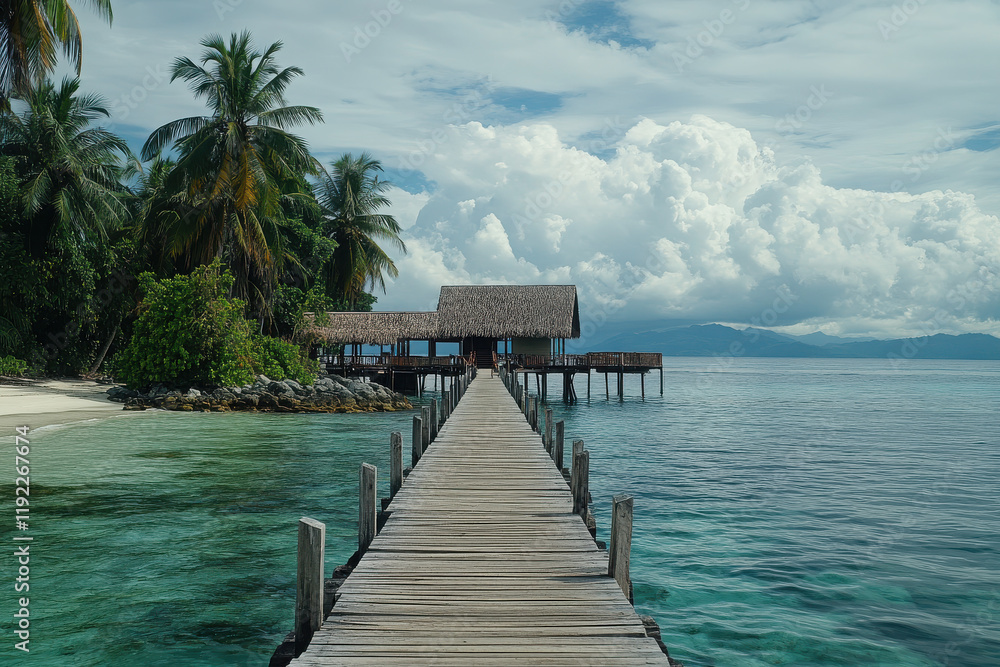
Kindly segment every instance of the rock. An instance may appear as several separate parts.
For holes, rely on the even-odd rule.
[[[257,407],[260,409],[274,409],[278,407],[278,401],[273,395],[269,394],[262,394],[258,400]]]
[[[133,390],[131,390],[125,387],[119,387],[118,386],[109,388],[106,392],[109,400],[119,402],[125,402],[129,399],[138,397],[139,393]]]
[[[292,379],[287,379],[282,382],[291,389],[294,393],[299,394],[303,393],[303,386],[296,381]]]
[[[202,395],[201,391],[197,389],[192,387],[188,391],[186,395],[193,398],[196,398]]]
[[[267,392],[275,396],[286,396],[292,399],[295,395],[295,392],[284,382],[277,382],[273,381],[267,385]]]

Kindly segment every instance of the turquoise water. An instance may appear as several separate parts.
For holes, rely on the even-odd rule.
[[[567,422],[567,439],[584,438],[591,453],[591,484],[601,539],[606,539],[612,494],[632,493],[636,504],[632,567],[636,607],[657,617],[672,655],[690,667],[779,665],[990,666],[1000,664],[1000,452],[995,421],[1000,399],[1000,364],[989,362],[910,362],[898,367],[876,360],[667,359],[664,396],[658,394],[658,377],[647,378],[647,400],[640,402],[638,379],[626,383],[626,401],[604,400],[602,377],[588,403],[583,378],[576,382],[581,404],[552,406]],[[362,415],[264,415],[142,413],[32,433],[32,652],[24,664],[61,666],[263,665],[293,621],[296,521],[303,514],[327,522],[329,570],[355,550],[357,467],[363,460],[379,465],[381,496],[385,493],[389,431],[408,432],[413,413]],[[3,583],[0,610],[7,620],[14,611],[14,593]],[[11,639],[0,644],[0,663],[18,656]],[[0,577],[13,581],[12,560],[2,557]],[[4,521],[2,539],[11,545],[11,532]]]

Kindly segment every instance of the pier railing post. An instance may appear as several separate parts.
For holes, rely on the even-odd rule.
[[[545,417],[545,430],[544,445],[547,452],[551,454],[553,445],[553,414],[551,408],[546,408],[544,413]]]
[[[402,459],[402,432],[392,432],[390,436],[390,499],[394,497],[401,487],[403,478],[402,473],[403,468]]]
[[[323,617],[325,524],[309,518],[304,517],[299,520],[298,538],[295,622],[294,628],[296,657],[302,653],[308,645],[314,633],[322,626]]]
[[[412,446],[411,467],[415,467],[421,457],[423,451],[422,444],[422,418],[419,416],[413,416],[412,441]]]
[[[430,406],[424,406],[421,408],[422,418],[422,447],[421,452],[425,452],[430,443],[430,427],[431,421],[430,410]]]
[[[430,440],[432,441],[436,439],[439,428],[439,421],[438,402],[436,398],[432,398],[430,409],[431,414],[430,425]]]
[[[618,495],[613,498],[608,574],[616,580],[629,602],[633,603],[629,572],[633,511],[633,497],[628,495]]]
[[[565,422],[561,420],[555,423],[555,438],[552,450],[552,456],[558,470],[561,472],[563,468],[564,452],[564,444]]]
[[[358,532],[359,552],[362,556],[367,550],[376,535],[376,486],[377,468],[371,464],[363,463],[360,468],[359,481],[359,527]]]
[[[583,441],[575,441],[573,465],[571,476],[571,483],[573,499],[573,512],[581,516],[585,521],[587,520],[589,493],[589,453],[584,447]]]

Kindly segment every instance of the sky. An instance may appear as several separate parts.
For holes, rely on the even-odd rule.
[[[326,123],[297,129],[325,164],[346,151],[373,153],[394,185],[392,212],[404,226],[408,252],[395,258],[401,276],[379,298],[377,310],[433,310],[442,284],[511,283],[577,284],[584,323],[598,328],[608,321],[716,322],[773,327],[789,333],[894,336],[973,332],[1000,334],[1000,99],[995,82],[1000,53],[998,0],[815,0],[562,0],[381,0],[358,2],[223,0],[116,0],[114,26],[105,26],[83,5],[78,7],[84,31],[83,88],[108,97],[114,128],[138,148],[152,129],[173,119],[205,113],[182,82],[169,83],[169,67],[177,56],[199,57],[204,36],[250,29],[259,47],[281,40],[278,64],[299,66],[306,72],[289,87],[289,103],[320,107]]]

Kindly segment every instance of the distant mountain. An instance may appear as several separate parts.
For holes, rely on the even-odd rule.
[[[876,339],[869,337],[856,337],[848,338],[829,335],[819,331],[812,333],[803,335],[789,336],[797,341],[813,345],[822,346],[834,344],[849,344],[859,342],[868,342]]]
[[[984,334],[966,334],[957,336],[942,334],[917,339],[869,340],[846,339],[818,333],[805,336],[790,336],[767,330],[750,328],[742,331],[718,324],[710,324],[640,330],[618,334],[600,342],[600,349],[612,351],[637,351],[660,352],[668,356],[710,356],[723,355],[757,357],[967,359],[1000,360],[1000,338]],[[812,345],[805,340],[818,341]]]
[[[981,334],[948,335],[938,334],[928,337],[913,339],[875,340],[839,345],[828,345],[821,348],[830,352],[832,356],[846,356],[862,358],[901,358],[993,360],[1000,359],[1000,339],[991,335]]]
[[[750,329],[742,331],[718,324],[709,324],[620,334],[603,342],[602,349],[613,351],[639,351],[660,352],[669,356],[708,356],[723,355],[769,357],[827,357],[822,348],[795,341],[771,331]]]

